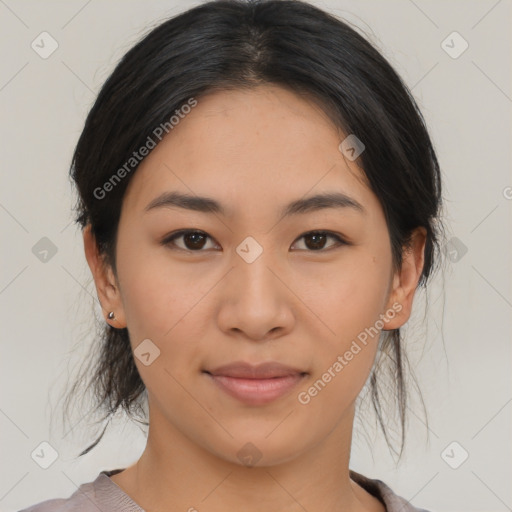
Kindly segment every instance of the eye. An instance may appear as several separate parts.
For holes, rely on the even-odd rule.
[[[206,247],[207,249],[212,247],[207,247],[207,240],[213,240],[207,233],[197,230],[181,230],[167,237],[162,241],[162,245],[172,245],[182,250],[186,250],[195,252],[199,252]],[[338,235],[328,231],[312,231],[302,235],[297,240],[304,239],[306,248],[299,250],[320,251],[325,250],[326,241],[330,238],[338,242],[331,245],[328,249],[336,246],[351,245]],[[180,239],[184,241],[180,244],[175,242]],[[214,248],[218,247],[218,245],[213,247]]]
[[[325,249],[326,240],[330,238],[335,240],[338,242],[333,246],[340,245],[348,245],[350,244],[338,235],[328,231],[314,231],[303,234],[298,240],[303,239],[306,241],[306,250],[316,251],[320,251]],[[328,248],[332,248],[332,246]]]
[[[173,234],[170,236],[165,238],[162,242],[163,245],[174,245],[180,249],[198,252],[205,247],[207,238],[208,239],[212,240],[210,236],[204,232],[196,230],[183,230]],[[179,246],[181,245],[174,242],[179,239],[183,239],[183,246]]]

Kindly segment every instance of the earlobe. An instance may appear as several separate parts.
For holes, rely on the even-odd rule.
[[[399,328],[407,322],[410,316],[415,292],[423,270],[424,262],[424,253],[427,233],[424,227],[418,227],[413,232],[410,245],[404,248],[401,269],[394,274],[392,289],[389,296],[387,306],[388,310],[391,308],[397,311],[393,318],[386,324],[386,330],[391,330]]]
[[[117,328],[122,328],[126,327],[122,303],[118,285],[111,267],[107,265],[100,253],[94,236],[92,233],[90,223],[83,229],[84,249],[86,258],[94,280],[97,293],[104,317],[109,324]]]

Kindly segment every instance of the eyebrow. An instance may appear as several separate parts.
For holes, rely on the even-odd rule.
[[[332,208],[349,208],[362,214],[366,214],[365,208],[357,201],[353,198],[341,192],[332,192],[312,196],[295,200],[284,207],[281,213],[281,217],[307,213],[320,210]],[[145,207],[145,211],[149,211],[157,208],[165,207],[169,208],[176,207],[199,212],[219,214],[226,216],[226,210],[217,200],[207,197],[189,195],[174,191],[163,193],[154,199]]]

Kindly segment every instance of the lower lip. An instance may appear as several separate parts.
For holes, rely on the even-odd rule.
[[[283,396],[292,390],[303,378],[304,374],[296,374],[273,378],[261,379],[255,379],[237,378],[218,375],[216,376],[206,373],[215,383],[221,389],[233,397],[247,404],[254,405],[262,405],[275,400]]]

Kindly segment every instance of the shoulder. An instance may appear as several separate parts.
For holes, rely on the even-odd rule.
[[[51,499],[31,506],[19,512],[57,512],[80,511],[87,512],[92,511],[97,512],[98,509],[94,500],[94,482],[83,484],[68,498]]]
[[[414,507],[408,500],[394,493],[388,485],[379,479],[371,479],[350,469],[350,478],[372,495],[379,499],[386,506],[386,512],[428,512],[427,510]]]
[[[98,510],[107,510],[110,512],[145,512],[108,477],[119,470],[101,472],[93,482],[84,483],[68,498],[63,498],[48,500],[34,505],[18,512],[98,512]]]

